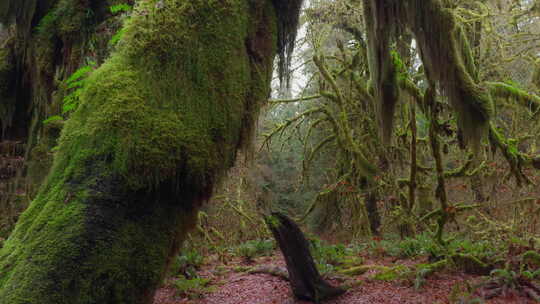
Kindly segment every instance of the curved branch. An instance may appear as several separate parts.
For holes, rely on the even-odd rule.
[[[271,104],[278,104],[291,103],[295,102],[311,100],[321,98],[321,95],[317,94],[318,95],[304,96],[306,97],[302,96],[297,98],[287,99],[272,99],[268,100],[268,103]]]
[[[489,89],[492,96],[500,98],[511,99],[515,100],[518,104],[529,109],[532,113],[537,113],[540,108],[540,98],[538,95],[532,94],[508,84],[500,82],[486,82],[486,84]]]

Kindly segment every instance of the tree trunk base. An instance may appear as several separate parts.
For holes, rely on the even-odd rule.
[[[332,286],[321,277],[316,267],[309,249],[309,244],[299,227],[290,219],[286,216],[280,213],[272,213],[271,216],[266,217],[266,221],[276,240],[282,252],[285,259],[289,275],[289,279],[293,293],[298,299],[310,301],[318,303],[327,299],[341,295],[346,291],[341,288]]]

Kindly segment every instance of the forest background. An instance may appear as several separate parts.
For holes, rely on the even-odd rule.
[[[432,58],[427,68],[422,60],[431,54],[421,54],[414,34],[398,27],[391,33],[397,38],[387,42],[392,51],[389,58],[391,85],[383,87],[397,95],[397,103],[384,113],[376,104],[377,89],[374,84],[373,53],[367,42],[374,33],[366,18],[365,6],[359,1],[319,1],[311,0],[301,16],[301,33],[292,62],[289,90],[287,79],[273,79],[274,90],[259,119],[257,133],[253,140],[254,150],[239,155],[235,166],[198,216],[198,222],[179,258],[216,255],[223,261],[236,254],[249,259],[273,246],[262,216],[270,211],[280,211],[291,215],[307,229],[319,250],[318,264],[322,272],[337,271],[336,264],[324,259],[324,251],[340,251],[339,244],[397,255],[429,255],[431,263],[423,267],[426,276],[443,262],[470,272],[535,281],[540,276],[538,271],[540,239],[539,143],[540,35],[540,2],[519,0],[443,1],[455,18],[454,41],[439,47],[452,49],[447,53],[441,53],[441,63]],[[59,54],[51,54],[56,48],[46,44],[36,51],[37,64],[34,72],[32,97],[24,105],[12,94],[13,76],[21,68],[13,59],[17,51],[12,29],[0,26],[0,77],[2,135],[1,151],[0,243],[8,237],[21,213],[35,196],[51,165],[57,141],[64,123],[77,108],[86,80],[122,39],[122,25],[132,14],[133,2],[116,2],[107,6],[106,19],[82,40],[73,42],[69,37],[73,24],[43,18],[33,33],[37,40],[50,41],[51,36],[65,46]],[[489,94],[490,100],[476,112],[448,98],[450,89],[434,83],[429,74],[445,73],[452,64],[457,64],[474,84],[480,84],[474,94]],[[85,22],[93,17],[82,14],[73,22]],[[190,265],[183,265],[184,280],[192,280],[186,272]],[[456,63],[445,59],[459,57]]]

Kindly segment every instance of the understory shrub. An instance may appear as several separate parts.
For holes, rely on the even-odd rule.
[[[176,290],[176,295],[182,297],[187,297],[191,299],[197,299],[201,298],[204,294],[212,291],[212,289],[209,285],[211,279],[201,278],[197,278],[189,279],[182,276],[174,280],[172,284]]]
[[[236,248],[236,254],[241,257],[248,261],[252,261],[255,257],[262,256],[270,256],[275,248],[275,242],[270,239],[260,239],[258,240],[251,240],[244,243],[240,245]]]
[[[187,278],[197,278],[197,270],[202,266],[204,262],[204,258],[197,250],[191,249],[187,249],[175,257],[175,258],[169,271],[170,276],[175,276],[179,275],[183,276]]]

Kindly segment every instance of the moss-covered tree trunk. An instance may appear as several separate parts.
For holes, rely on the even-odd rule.
[[[214,185],[233,163],[236,150],[246,142],[260,102],[268,97],[272,63],[277,43],[277,19],[273,1],[226,0],[222,1],[190,0],[141,1],[128,23],[116,52],[87,80],[78,109],[67,122],[62,132],[52,169],[37,197],[21,217],[14,231],[0,251],[0,304],[125,303],[150,303],[171,258],[178,250],[189,228],[193,225],[198,208],[210,195]]]

